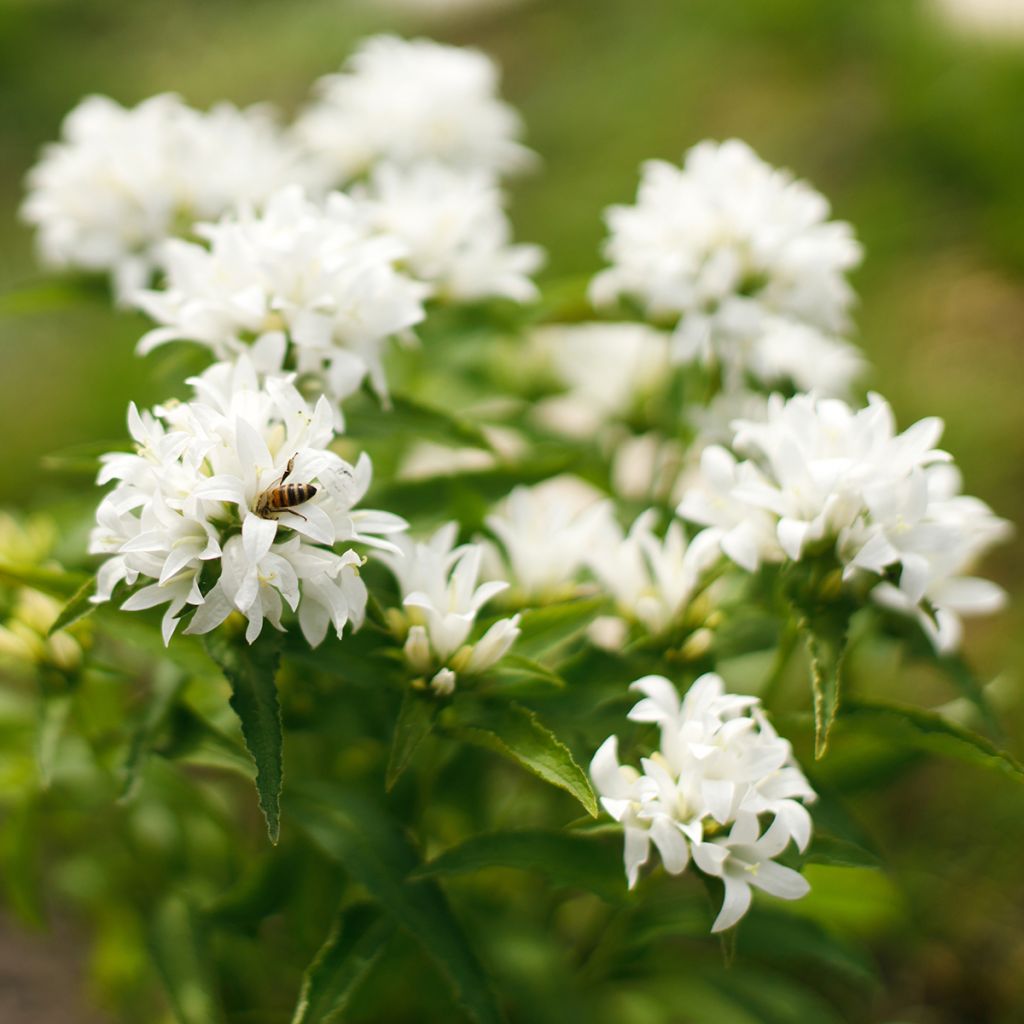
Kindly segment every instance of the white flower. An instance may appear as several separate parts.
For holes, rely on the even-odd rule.
[[[614,597],[619,613],[625,618],[639,622],[652,634],[660,633],[679,621],[710,567],[720,556],[718,531],[704,530],[687,543],[679,521],[671,523],[663,540],[654,533],[653,526],[657,518],[657,510],[649,509],[638,517],[626,535],[616,523],[611,523],[600,545],[594,546],[587,556],[587,564],[605,590]]]
[[[316,388],[336,402],[353,393],[367,376],[380,394],[387,393],[380,353],[386,340],[422,320],[426,287],[396,271],[393,264],[406,253],[399,240],[370,232],[364,210],[353,199],[334,192],[322,204],[311,201],[297,185],[273,193],[260,214],[247,209],[215,223],[198,225],[196,232],[207,244],[172,240],[164,251],[166,281],[162,289],[138,292],[133,301],[161,326],[145,334],[138,347],[142,354],[167,341],[183,339],[208,345],[219,359],[229,359],[253,346],[261,370],[290,369],[314,378]]]
[[[544,424],[568,436],[589,437],[598,428],[610,420],[626,418],[647,398],[666,388],[670,372],[669,335],[648,326],[629,323],[588,323],[575,325],[549,325],[538,328],[532,334],[531,341],[549,364],[555,376],[566,388],[566,393],[544,400],[534,412]]]
[[[735,925],[748,910],[752,899],[751,887],[755,887],[777,897],[789,900],[799,899],[809,892],[810,886],[804,877],[796,871],[776,863],[772,859],[780,854],[788,844],[790,837],[783,819],[777,817],[765,833],[759,836],[758,820],[753,814],[744,814],[737,819],[728,836],[695,845],[693,852],[694,862],[705,874],[722,878],[725,890],[723,905],[712,927],[712,932],[723,931]]]
[[[511,226],[503,209],[503,196],[492,174],[482,170],[457,170],[438,163],[424,162],[405,168],[392,164],[378,165],[372,172],[365,194],[369,221],[375,229],[401,240],[407,246],[403,266],[411,276],[431,284],[434,296],[443,301],[468,302],[499,296],[523,303],[537,298],[537,289],[530,277],[543,263],[544,253],[537,245],[511,244]]]
[[[363,559],[349,546],[341,555],[331,548],[354,543],[392,547],[385,538],[404,529],[404,521],[387,513],[354,508],[369,486],[371,466],[364,454],[353,467],[327,448],[334,438],[332,409],[324,397],[312,408],[297,391],[291,377],[262,375],[244,356],[236,363],[216,364],[191,382],[195,398],[185,403],[173,402],[141,415],[132,405],[128,422],[137,452],[104,455],[99,483],[118,482],[100,503],[89,550],[109,556],[99,570],[95,601],[107,601],[120,580],[134,586],[140,579],[152,581],[131,595],[122,607],[135,610],[167,604],[162,630],[167,643],[187,606],[196,608],[187,631],[201,634],[214,628],[236,609],[248,618],[247,640],[253,642],[267,620],[280,630],[285,606],[297,613],[302,633],[313,646],[321,642],[330,623],[339,636],[346,622],[361,624],[368,595],[357,571]],[[283,484],[299,484],[300,492],[282,508],[272,508],[267,495]]]
[[[521,133],[520,116],[498,97],[498,70],[491,59],[477,50],[442,45],[425,39],[406,40],[386,35],[365,39],[340,72],[320,79],[316,86],[317,98],[299,117],[294,128],[298,139],[322,164],[328,181],[339,184],[368,171],[376,162],[385,160],[408,165],[431,159],[459,168],[478,168],[495,172],[513,171],[531,163],[532,154],[516,140]]]
[[[610,526],[610,503],[595,489],[576,477],[562,476],[550,479],[532,487],[520,486],[515,488],[486,519],[486,525],[499,541],[519,598],[529,601],[553,600],[576,590],[576,577],[585,566],[596,542],[605,536]]]
[[[790,744],[778,736],[760,710],[758,698],[728,694],[719,676],[710,673],[699,678],[681,701],[675,687],[664,677],[648,676],[631,685],[644,695],[628,715],[634,721],[658,724],[661,734],[660,749],[641,761],[641,770],[619,764],[617,738],[611,736],[599,749],[591,764],[591,774],[606,811],[625,828],[624,860],[629,887],[633,888],[654,844],[669,874],[682,873],[692,857],[699,870],[722,879],[726,885],[726,902],[712,929],[717,932],[735,924],[750,905],[749,884],[786,898],[803,896],[809,888],[800,875],[773,862],[792,840],[803,851],[811,838],[811,821],[805,805],[816,797],[793,758]],[[759,839],[761,820],[770,814],[772,822]],[[733,826],[727,837],[721,830]]]
[[[128,109],[103,96],[87,97],[65,118],[60,142],[49,145],[28,177],[29,193],[22,209],[23,218],[38,228],[40,258],[49,266],[111,273],[119,300],[146,284],[158,264],[158,248],[170,237],[187,235],[195,221],[214,219],[238,203],[261,203],[275,188],[305,180],[298,151],[286,138],[269,107],[242,109],[223,103],[206,112],[194,111],[173,95],[158,95]]]
[[[454,547],[458,528],[454,522],[441,527],[428,541],[414,542],[405,537],[396,538],[394,552],[383,552],[378,556],[389,568],[399,584],[403,599],[404,614],[392,615],[398,630],[405,633],[404,653],[407,662],[414,671],[426,675],[437,671],[431,683],[436,693],[447,694],[454,689],[457,674],[477,675],[500,661],[519,635],[519,616],[498,620],[474,644],[468,642],[478,613],[485,604],[509,585],[504,581],[489,581],[478,585],[483,548],[475,543]]]
[[[837,559],[847,579],[859,573],[883,579],[873,590],[875,598],[886,605],[917,614],[939,648],[948,650],[960,640],[957,613],[978,614],[1000,606],[1003,592],[996,586],[964,575],[985,550],[1006,537],[1010,527],[979,500],[959,495],[959,476],[948,463],[949,455],[935,447],[942,432],[942,421],[930,417],[897,434],[891,407],[875,394],[864,409],[854,410],[840,400],[798,396],[787,401],[771,396],[764,421],[737,421],[732,447],[749,457],[742,462],[723,448],[711,445],[702,455],[702,477],[684,497],[678,513],[685,518],[721,530],[722,551],[750,572],[761,564],[824,555]]]
[[[602,306],[624,295],[640,303],[650,318],[676,325],[676,355],[684,361],[716,355],[728,366],[742,360],[746,350],[762,331],[766,316],[781,316],[828,333],[844,329],[853,293],[843,275],[860,261],[861,251],[846,223],[828,221],[828,202],[807,184],[762,162],[746,144],[732,139],[724,143],[702,142],[687,153],[683,169],[657,160],[644,165],[636,206],[614,206],[606,214],[611,233],[604,249],[611,266],[596,277],[591,288],[594,301]]]
[[[746,360],[746,367],[756,380],[768,387],[790,385],[798,391],[812,392],[823,397],[848,398],[858,377],[864,373],[866,362],[859,350],[848,342],[793,319],[769,315],[764,319]]]

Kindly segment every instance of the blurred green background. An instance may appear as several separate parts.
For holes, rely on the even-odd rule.
[[[857,276],[859,337],[875,368],[868,383],[891,399],[903,424],[934,413],[947,420],[946,444],[964,468],[966,486],[1006,517],[1024,523],[1024,130],[1024,41],[958,33],[922,0],[542,0],[471,5],[374,3],[252,0],[0,0],[0,271],[1,417],[5,442],[0,503],[26,508],[64,485],[40,469],[40,456],[75,443],[122,436],[127,401],[156,401],[166,387],[132,351],[143,321],[105,308],[37,311],[14,295],[38,278],[29,232],[16,220],[23,175],[43,143],[57,135],[62,116],[85,94],[99,91],[130,105],[158,91],[177,91],[191,103],[274,101],[291,113],[315,78],[337,67],[360,35],[384,29],[479,45],[502,63],[505,95],[525,114],[529,142],[544,158],[543,170],[515,186],[513,212],[519,237],[548,247],[547,280],[596,270],[604,206],[633,196],[639,163],[650,156],[677,160],[684,149],[704,137],[742,136],[768,161],[790,167],[831,197],[836,215],[853,223],[868,255]],[[861,912],[886,981],[873,1021],[1024,1021],[1024,887],[1019,880],[1019,850],[1024,848],[1024,799],[1011,783],[949,763],[929,763],[862,809],[908,898],[898,907],[870,908],[871,886],[822,894],[848,916]],[[998,677],[1021,754],[1020,668],[1024,667],[1024,549],[1019,540],[996,553],[986,570],[1018,597],[1009,611],[970,630],[968,649],[985,678]]]

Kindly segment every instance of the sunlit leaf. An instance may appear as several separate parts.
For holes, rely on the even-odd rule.
[[[91,600],[96,588],[96,579],[94,575],[84,582],[67,603],[50,627],[47,635],[51,636],[82,618],[95,610],[96,606]]]
[[[532,711],[516,703],[496,702],[487,703],[466,700],[457,702],[444,712],[443,721],[445,729],[457,738],[493,751],[517,763],[547,783],[565,790],[578,800],[589,814],[596,817],[598,810],[596,798],[586,775],[576,762],[568,748],[548,729],[541,723]]]

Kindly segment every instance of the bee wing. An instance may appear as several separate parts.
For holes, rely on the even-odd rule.
[[[324,490],[337,504],[341,510],[346,511],[357,501],[359,495],[354,472],[347,464],[341,463],[325,468],[317,474],[317,482]]]

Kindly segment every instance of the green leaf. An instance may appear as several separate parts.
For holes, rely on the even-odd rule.
[[[592,818],[598,814],[597,801],[586,775],[576,762],[568,748],[540,722],[532,711],[516,703],[489,703],[460,701],[445,710],[442,720],[445,728],[457,738],[495,752],[519,764],[546,782],[564,790],[576,798]]]
[[[51,636],[94,611],[97,606],[91,600],[96,588],[96,577],[94,576],[86,580],[70,599],[48,630],[47,636]]]
[[[51,785],[60,742],[71,708],[72,694],[65,689],[57,690],[44,686],[41,696],[40,719],[35,743],[37,767],[41,789],[48,789]]]
[[[74,596],[88,581],[84,574],[67,572],[63,570],[42,568],[35,566],[24,566],[0,564],[0,582],[15,586],[21,586],[37,590],[54,597],[68,599]]]
[[[231,685],[232,693],[230,704],[241,722],[243,737],[256,768],[256,788],[271,842],[277,844],[280,830],[280,800],[283,780],[282,727],[275,677],[280,659],[280,640],[277,632],[265,632],[250,646],[239,636],[225,635],[225,631],[217,630],[206,638],[206,650],[221,669]]]
[[[521,657],[537,659],[555,647],[573,638],[585,629],[605,603],[603,598],[576,600],[523,611],[520,621],[521,633],[516,642],[516,652]]]
[[[292,818],[328,856],[340,863],[396,923],[410,932],[447,977],[460,1003],[479,1024],[498,1024],[502,1019],[486,975],[440,888],[431,880],[410,880],[409,876],[419,865],[419,857],[402,830],[380,807],[349,792],[327,784],[310,784],[290,790],[287,807]]]
[[[147,696],[143,713],[133,733],[128,752],[122,770],[122,787],[119,800],[125,802],[135,794],[140,777],[141,769],[159,731],[165,724],[186,682],[186,677],[179,667],[169,662],[164,662],[157,666],[154,676],[151,691]]]
[[[42,468],[48,472],[68,476],[86,477],[93,481],[100,466],[100,456],[107,453],[120,451],[125,448],[125,440],[119,439],[107,441],[93,441],[68,447],[43,455],[40,461]]]
[[[493,452],[492,445],[478,426],[466,419],[441,408],[433,407],[411,396],[392,394],[389,403],[390,407],[383,410],[377,407],[368,410],[357,408],[346,410],[346,435],[363,439],[401,436],[432,440],[449,445],[476,447],[488,452]]]
[[[936,712],[887,702],[852,699],[845,703],[841,717],[844,725],[865,728],[874,734],[881,734],[898,744],[954,758],[1002,773],[1018,781],[1024,781],[1024,767],[1009,753],[1000,749],[987,739],[948,720]]]
[[[168,997],[175,1020],[180,1024],[216,1024],[224,1019],[210,970],[211,958],[206,948],[205,938],[193,908],[181,897],[172,895],[163,902],[152,916],[149,928],[149,948]]]
[[[439,710],[438,700],[430,693],[407,687],[403,697],[395,727],[386,776],[386,789],[390,791],[408,766],[417,749],[432,730]]]
[[[848,618],[842,614],[802,617],[799,627],[804,636],[811,664],[813,702],[815,726],[815,758],[820,759],[827,753],[830,735],[840,704],[841,670],[847,642]]]
[[[570,831],[522,830],[486,834],[472,837],[435,858],[417,872],[417,877],[457,875],[494,867],[513,868],[541,873],[557,886],[586,888],[606,898],[621,899],[626,892],[621,849],[621,830],[617,836],[615,845],[608,844],[606,835]]]
[[[867,867],[876,868],[880,866],[879,859],[874,853],[851,840],[823,833],[816,829],[810,846],[803,858],[804,863],[817,863],[845,867]]]
[[[168,740],[158,747],[154,747],[154,752],[168,759],[194,765],[231,771],[251,780],[255,780],[255,769],[252,758],[248,752],[192,709],[180,703],[171,708],[168,720]]]
[[[552,689],[563,690],[566,686],[565,680],[557,673],[538,662],[518,654],[506,654],[490,673],[495,684],[494,688],[499,689],[502,694],[507,696],[513,691],[531,692],[537,690],[551,691]]]
[[[394,930],[392,922],[383,918],[375,908],[364,904],[339,911],[328,937],[305,972],[292,1024],[327,1024],[339,1020],[351,997],[382,954]]]

